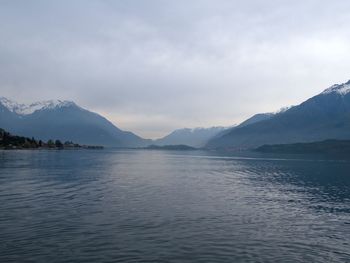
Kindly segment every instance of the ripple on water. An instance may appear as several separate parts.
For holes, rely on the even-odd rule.
[[[289,160],[284,158],[264,159],[234,157],[210,156],[205,152],[198,154],[155,151],[123,151],[113,150],[93,151],[20,151],[0,152],[0,262],[32,261],[37,262],[185,262],[345,262],[349,261],[350,219],[350,191],[349,162],[340,162],[316,160]]]

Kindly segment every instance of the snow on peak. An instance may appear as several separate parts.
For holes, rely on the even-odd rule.
[[[348,82],[341,84],[336,84],[325,90],[325,91],[321,93],[324,94],[336,93],[341,95],[344,96],[349,93],[350,93],[350,79]]]
[[[52,100],[37,102],[30,104],[21,104],[14,101],[8,99],[4,97],[0,97],[0,103],[4,106],[10,111],[14,113],[16,113],[20,115],[28,115],[34,113],[35,111],[42,110],[59,108],[73,106],[76,104],[72,101]]]
[[[33,103],[29,105],[27,105],[27,107],[24,113],[25,114],[30,114],[38,110],[52,109],[73,106],[75,105],[74,102],[69,101],[53,100],[47,100],[49,101],[44,101]]]
[[[265,114],[269,114],[274,115],[283,113],[294,107],[294,105],[290,105],[292,106],[287,106],[283,107],[276,111],[275,112],[267,113]]]

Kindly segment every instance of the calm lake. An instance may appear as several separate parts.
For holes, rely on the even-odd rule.
[[[333,160],[318,158],[291,158],[259,156],[255,157],[219,156],[214,153],[198,151],[184,152],[104,149],[104,150],[0,151],[0,262],[294,262],[350,262],[350,161]]]

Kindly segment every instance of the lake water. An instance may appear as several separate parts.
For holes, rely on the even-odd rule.
[[[0,151],[0,262],[229,262],[350,262],[350,161],[324,160],[318,158],[293,159],[260,157],[256,158],[217,156],[213,153],[134,150],[105,150],[48,151]]]

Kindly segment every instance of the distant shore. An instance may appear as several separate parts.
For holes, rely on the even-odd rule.
[[[9,146],[0,146],[0,150],[71,150],[86,149],[91,150],[96,149],[100,150],[105,148],[102,146],[81,145],[79,145],[79,146],[69,147],[27,147]]]
[[[268,145],[264,145],[254,150],[263,153],[269,153],[292,154],[330,154],[335,155],[333,154],[344,155],[350,155],[350,140],[324,140],[324,141],[305,143],[284,144]]]
[[[199,149],[186,145],[165,145],[161,146],[157,145],[150,145],[148,146],[140,149],[153,150],[173,150],[186,151],[197,150]]]

